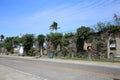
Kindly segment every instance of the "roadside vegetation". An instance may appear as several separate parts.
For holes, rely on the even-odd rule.
[[[109,61],[114,61],[116,60],[107,59],[107,42],[106,42],[109,36],[110,35],[115,33],[116,32],[120,33],[120,16],[114,14],[114,20],[112,23],[108,22],[99,22],[95,25],[93,27],[85,26],[80,26],[78,29],[77,28],[75,33],[72,32],[66,33],[65,34],[57,32],[58,29],[60,29],[60,27],[58,27],[58,23],[57,22],[53,22],[50,26],[49,29],[53,31],[53,32],[50,33],[45,35],[41,34],[37,35],[39,36],[34,36],[34,34],[26,34],[21,36],[5,37],[4,35],[0,35],[0,50],[1,52],[3,47],[5,50],[3,51],[6,51],[5,54],[18,54],[14,52],[14,48],[19,47],[17,46],[21,45],[25,48],[24,49],[25,56],[37,56],[42,57],[47,56],[48,58],[51,53],[52,53],[53,56],[58,58],[67,59],[87,60],[91,60]],[[92,49],[87,49],[87,51],[84,47],[86,43],[92,45]]]

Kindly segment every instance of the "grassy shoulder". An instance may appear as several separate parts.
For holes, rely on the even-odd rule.
[[[55,57],[53,58],[57,59],[70,60],[75,60],[80,61],[78,60],[83,61],[89,61],[102,62],[106,62],[119,63],[120,61],[120,60],[112,59],[103,58],[97,59],[92,59],[82,58],[78,58],[74,57],[76,58],[66,57]]]

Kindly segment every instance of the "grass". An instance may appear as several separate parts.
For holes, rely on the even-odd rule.
[[[96,59],[92,59],[82,58],[78,58],[74,57],[76,58],[66,57],[53,57],[57,59],[70,60],[78,60],[85,61],[89,61],[102,62],[110,62],[115,63],[116,62],[120,62],[120,60],[110,59],[104,58]]]

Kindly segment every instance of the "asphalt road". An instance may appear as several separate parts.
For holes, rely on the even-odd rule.
[[[0,57],[0,65],[2,65],[7,67],[12,68],[19,71],[40,77],[44,78],[46,80],[120,80],[120,68],[108,67],[99,66],[89,65],[78,64],[68,63],[63,63],[47,61],[39,60],[29,59],[13,57]]]

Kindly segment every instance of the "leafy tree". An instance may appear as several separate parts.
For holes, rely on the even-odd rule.
[[[23,36],[22,37],[22,45],[24,46],[24,50],[26,55],[29,55],[28,51],[29,53],[29,51],[33,46],[34,39],[34,35],[32,34],[27,34]]]
[[[4,47],[6,48],[8,52],[13,52],[13,37],[7,37],[4,42]]]
[[[120,32],[120,26],[116,25],[112,25],[108,27],[107,30],[108,33]]]
[[[114,24],[110,24],[109,22],[107,23],[106,23],[101,22],[97,23],[97,25],[95,29],[96,29],[99,34],[101,32],[106,33],[110,33],[118,31],[120,31],[120,25]]]
[[[67,33],[63,36],[66,38],[67,38],[77,35],[74,33],[70,32],[68,33]]]
[[[105,32],[103,33],[108,32],[110,32],[119,31],[120,25],[120,16],[119,16],[116,14],[114,14],[114,22],[116,23],[112,24],[109,22],[98,22],[95,28],[95,31],[100,32]]]
[[[72,56],[72,58],[74,58],[76,51],[76,34],[71,32],[70,33],[66,33],[63,38],[63,44],[62,42],[63,45],[62,50],[63,48],[64,56],[69,55],[67,56]]]
[[[42,54],[43,49],[42,51],[43,47],[43,43],[45,42],[45,36],[41,34],[40,35],[39,34],[37,38],[39,46],[39,50],[41,53],[41,57],[43,53]]]
[[[106,24],[102,22],[98,22],[95,28],[95,29],[97,32],[101,32],[104,31],[105,27],[106,29]]]
[[[120,16],[119,16],[116,14],[114,14],[114,17],[115,25],[120,26]]]
[[[109,29],[112,24],[109,22],[99,22],[95,25],[94,30],[97,32],[105,32]]]
[[[57,48],[58,44],[60,44],[61,46],[62,38],[62,34],[60,33],[51,33],[47,35],[46,38],[48,40],[52,43],[50,44],[53,45],[53,50],[54,52]],[[51,49],[51,51],[52,51],[52,50]]]
[[[91,30],[89,27],[81,26],[81,27],[77,29],[77,52],[83,52],[84,42],[84,41],[88,39],[89,35],[89,34]]]
[[[35,56],[35,48],[31,48],[28,52],[29,52],[29,56]]]
[[[51,26],[50,27],[51,30],[55,30],[57,33],[57,30],[61,27],[58,27],[58,23],[57,22],[53,22]]]
[[[15,47],[19,46],[22,42],[21,41],[21,37],[20,39],[17,35],[16,37],[12,37],[12,41],[13,47]]]

